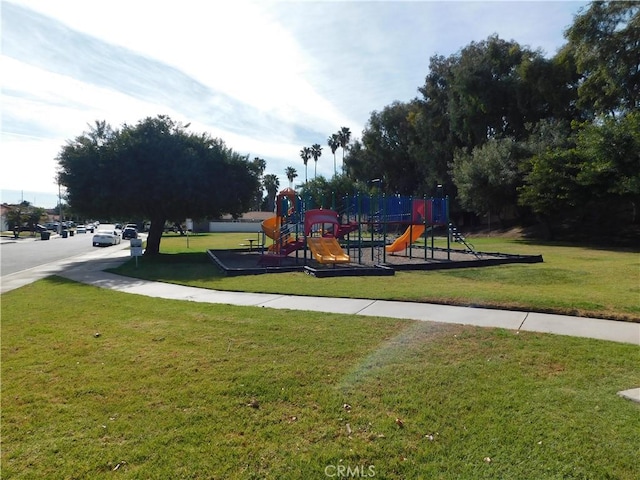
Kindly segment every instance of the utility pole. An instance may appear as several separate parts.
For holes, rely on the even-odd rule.
[[[60,183],[58,178],[58,186],[59,206],[59,219],[58,234],[62,235],[62,227],[63,215],[62,211],[61,194]]]

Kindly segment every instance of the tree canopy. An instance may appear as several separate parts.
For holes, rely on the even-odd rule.
[[[436,55],[431,58],[424,85],[417,88],[421,96],[406,102],[395,102],[371,114],[360,139],[354,141],[345,160],[345,173],[354,181],[368,182],[375,178],[384,179],[385,192],[412,195],[432,194],[439,183],[452,200],[451,207],[454,216],[468,210],[478,216],[507,213],[524,221],[534,218],[566,228],[585,228],[590,234],[596,230],[585,226],[585,219],[605,230],[614,225],[638,225],[640,218],[637,212],[640,203],[638,141],[638,117],[640,110],[640,2],[595,1],[578,13],[564,34],[568,42],[550,59],[541,52],[492,35],[483,41],[473,42],[448,57]]]
[[[148,117],[135,125],[124,125],[118,130],[99,120],[90,130],[67,142],[57,157],[60,183],[66,186],[69,204],[78,212],[98,218],[147,218],[152,221],[145,254],[158,254],[165,221],[181,221],[186,217],[197,218],[216,217],[226,213],[238,215],[248,210],[259,186],[260,162],[252,162],[227,147],[222,140],[213,138],[205,133],[197,134],[186,131],[188,127],[165,116]]]
[[[450,56],[432,55],[423,85],[418,86],[419,96],[405,102],[397,101],[372,112],[361,137],[352,139],[350,129],[344,126],[326,139],[334,159],[334,178],[330,181],[315,175],[321,144],[299,150],[305,169],[303,192],[321,205],[345,192],[373,189],[372,179],[387,193],[410,195],[436,194],[438,184],[451,199],[452,217],[476,218],[490,213],[515,215],[520,222],[536,220],[570,229],[584,225],[587,218],[603,230],[622,223],[640,226],[639,114],[640,108],[640,2],[595,1],[577,14],[565,33],[567,43],[550,59],[542,52],[495,35],[469,44]],[[265,162],[250,162],[226,148],[220,140],[187,133],[185,128],[162,116],[116,132],[102,122],[67,145],[60,156],[62,182],[68,186],[72,208],[103,215],[155,214],[159,219],[238,212],[246,208],[245,192],[261,193],[258,178],[267,190],[271,210],[278,183],[276,175],[264,175]],[[342,147],[343,167],[340,175],[336,165],[336,150]],[[308,161],[314,159],[314,179],[308,182]]]
[[[33,206],[29,201],[22,201],[21,203],[9,206],[6,217],[8,227],[14,231],[14,235],[17,237],[22,227],[27,226],[31,232],[35,232],[36,226],[45,216],[45,211],[43,208]]]
[[[279,182],[278,177],[274,174],[266,174],[263,179],[263,188],[267,191],[266,202],[266,211],[275,211],[275,202],[276,196],[278,192],[279,186]]]
[[[566,35],[569,41],[567,48],[575,58],[577,68],[582,77],[578,89],[581,107],[593,109],[597,113],[614,115],[618,112],[627,112],[640,109],[640,2],[594,1],[587,10],[577,16],[572,26],[567,30]]]

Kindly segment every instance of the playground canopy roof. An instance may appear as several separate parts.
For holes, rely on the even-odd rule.
[[[316,209],[305,211],[304,224],[305,236],[308,236],[311,231],[313,225],[320,224],[332,224],[335,226],[335,230],[337,230],[337,226],[339,225],[337,212],[332,210]]]

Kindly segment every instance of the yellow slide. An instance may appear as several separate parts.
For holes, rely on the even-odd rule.
[[[425,226],[421,224],[417,224],[413,225],[410,225],[405,232],[392,243],[392,244],[385,247],[387,253],[399,252],[406,249],[411,244],[417,240],[425,231]]]
[[[325,264],[346,263],[350,263],[350,258],[339,245],[337,239],[330,237],[307,237],[307,243],[315,260],[319,263]]]

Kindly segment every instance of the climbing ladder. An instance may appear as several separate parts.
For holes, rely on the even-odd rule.
[[[383,261],[383,254],[384,246],[383,246],[375,249],[376,264],[381,265]]]
[[[466,251],[473,254],[476,258],[480,258],[480,254],[476,251],[474,246],[469,242],[466,239],[462,233],[460,233],[454,225],[450,223],[449,226],[449,230],[451,239],[456,242],[461,243],[466,247]]]

